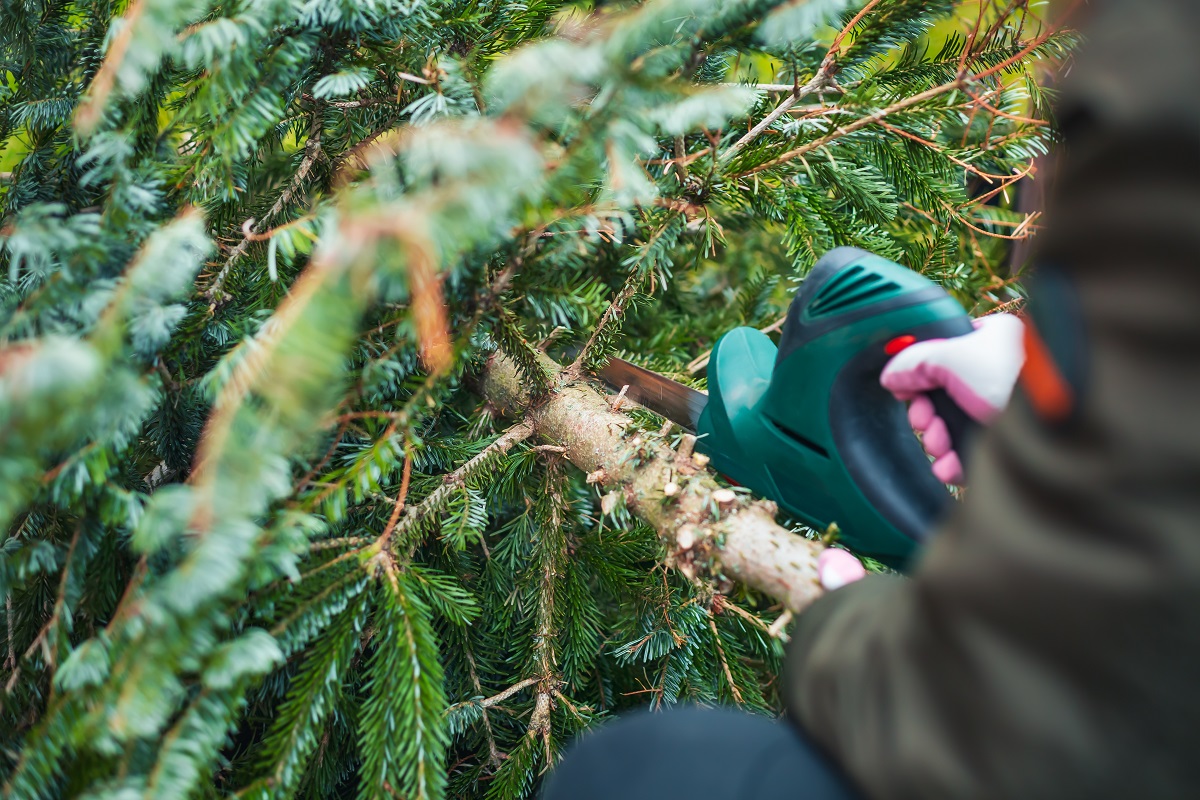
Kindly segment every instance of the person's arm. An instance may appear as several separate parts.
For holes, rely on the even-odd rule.
[[[1183,0],[1145,0],[1099,8],[1060,109],[1067,145],[1056,196],[1041,235],[1038,278],[1030,285],[1029,343],[1024,385],[973,454],[969,495],[927,550],[911,578],[869,577],[830,593],[799,618],[790,649],[785,694],[791,717],[826,748],[871,798],[1125,798],[1194,796],[1200,713],[1200,46],[1200,9]]]

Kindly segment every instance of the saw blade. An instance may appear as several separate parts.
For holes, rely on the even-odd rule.
[[[597,375],[612,388],[619,390],[627,386],[626,397],[647,408],[662,415],[693,432],[697,430],[699,418],[708,400],[707,394],[621,359],[613,357]]]

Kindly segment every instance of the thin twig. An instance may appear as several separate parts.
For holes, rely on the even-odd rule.
[[[1013,121],[1043,127],[1048,127],[1050,123],[1044,120],[1019,115],[1004,111],[989,103],[980,96],[969,91],[965,92],[971,97],[973,101],[995,115]]]
[[[881,120],[888,116],[939,96],[958,87],[959,81],[953,81],[930,89],[912,96],[837,128],[828,134],[784,153],[775,158],[755,166],[736,176],[740,178],[770,169],[824,146]]]
[[[1006,6],[1000,13],[985,34],[983,41],[990,42],[1008,20],[1018,5],[1025,5],[1029,0],[1009,0]]]
[[[1028,238],[1032,235],[1032,231],[1028,230],[1028,224],[1040,216],[1040,212],[1033,212],[1027,216],[1025,222],[1012,234],[1004,234],[988,231],[976,226],[964,216],[958,215],[957,220],[967,227],[976,232],[989,237],[998,239],[1020,241]]]
[[[881,0],[872,0],[868,4],[863,7],[849,23],[845,25],[833,41],[829,49],[829,53],[840,54],[840,46],[842,42],[848,34],[858,23],[862,21],[865,17]]]
[[[840,45],[850,30],[860,22],[870,10],[878,4],[879,0],[871,0],[839,33],[827,51],[813,78],[802,86],[792,85],[790,96],[786,98],[759,123],[723,152],[718,159],[718,163],[726,163],[739,151],[755,139],[766,129],[785,114],[797,102],[803,97],[814,93],[819,95],[826,90],[842,91],[833,76],[836,70],[836,58],[840,53]]]
[[[7,655],[5,664],[6,669],[11,670],[15,669],[16,663],[14,648],[13,627],[14,629],[14,614],[12,596],[11,592],[6,594],[6,625]]]
[[[493,769],[498,769],[502,762],[502,755],[497,747],[488,712],[488,700],[492,701],[492,705],[501,701],[490,698],[481,702],[481,716],[489,751],[489,761]],[[459,634],[462,640],[463,650],[466,657],[470,676],[475,690],[479,696],[483,694],[482,686],[477,673],[476,663],[470,645],[469,638],[464,630],[460,629]]]
[[[319,462],[308,471],[293,487],[293,494],[297,492],[305,486],[323,469],[340,445],[349,424],[343,423],[339,427],[335,433],[331,443],[329,447]]]
[[[714,619],[711,613],[708,619],[708,624],[713,635],[718,656],[725,676],[728,682],[733,696],[735,700],[739,705],[744,703],[741,693],[735,682],[728,664],[726,657]]]
[[[1036,161],[1031,160],[1026,169],[1007,177],[996,187],[983,195],[973,198],[966,204],[962,208],[969,206],[983,204],[1018,181],[1028,176],[1036,174],[1037,170]]]
[[[941,154],[949,160],[981,178],[989,184],[995,180],[1003,177],[984,172],[964,161],[947,152],[945,148],[937,143],[926,139],[880,120],[876,124],[898,135],[921,144]]]
[[[315,542],[309,545],[309,552],[313,552],[350,546],[361,546],[367,544],[371,541],[368,537],[361,537],[349,536]]]
[[[957,71],[958,76],[964,76],[967,62],[970,56],[985,14],[988,4],[981,1],[979,4],[977,16],[973,27],[968,37],[960,56]]]
[[[674,149],[672,163],[676,176],[681,186],[686,186],[688,178],[688,171],[684,160],[686,157],[685,141],[683,135],[675,136],[673,145]]]
[[[523,422],[513,426],[479,453],[453,472],[443,477],[443,483],[418,504],[402,519],[397,522],[391,534],[391,544],[393,548],[399,547],[414,528],[429,515],[441,509],[452,493],[465,484],[466,480],[479,471],[494,459],[505,454],[518,443],[533,435],[533,427]]]
[[[754,84],[749,84],[733,82],[725,82],[720,85],[728,87],[742,87],[770,93],[794,93],[797,84],[756,83]]]
[[[568,369],[571,376],[580,374],[586,359],[597,342],[608,326],[623,315],[627,305],[639,289],[643,279],[636,267],[634,271],[629,275],[623,288],[605,310],[588,340],[573,363]]]
[[[349,179],[346,173],[350,160],[355,161],[359,169],[365,168],[367,164],[363,157],[363,152],[371,149],[381,137],[393,131],[394,119],[389,119],[384,125],[370,133],[360,141],[339,155],[335,161],[331,170],[334,186],[344,185]]]
[[[522,690],[538,683],[541,678],[535,677],[524,679],[495,695],[479,701],[466,701],[450,706],[447,710],[447,712],[475,703],[485,709],[490,708],[508,699]]]
[[[280,232],[312,221],[317,217],[313,214],[308,214],[284,224],[264,231],[260,233],[251,228],[255,220],[249,219],[244,222],[242,229],[244,240],[251,242],[268,241]],[[315,241],[316,237],[312,234],[308,233],[309,238]]]
[[[740,178],[773,168],[833,142],[879,121],[891,115],[928,101],[951,91],[965,88],[969,84],[981,80],[1005,69],[1024,58],[1047,41],[1054,32],[1047,32],[1029,43],[1017,53],[992,67],[967,78],[959,78],[911,96],[840,127],[828,134],[784,153],[734,176]]]
[[[755,615],[747,611],[736,604],[726,599],[721,605],[721,613],[728,611],[742,618],[758,629],[766,633],[770,634],[772,628],[767,623]]]
[[[783,629],[791,622],[794,616],[790,609],[785,609],[781,615],[768,627],[768,634],[775,638],[778,638],[786,642],[790,639]]]
[[[321,154],[322,122],[321,115],[318,110],[312,117],[308,139],[305,148],[305,155],[292,179],[276,201],[262,218],[251,224],[249,234],[245,236],[231,252],[204,295],[214,304],[221,295],[222,287],[233,267],[245,253],[253,240],[253,235],[262,233],[273,218],[282,211],[300,189]]]
[[[401,485],[393,505],[393,511],[385,528],[380,537],[380,541],[385,546],[389,542],[398,522],[400,515],[404,508],[409,488],[412,465],[411,451],[406,448],[405,453],[405,458],[402,470]],[[389,437],[385,435],[385,439]]]
[[[689,373],[694,374],[705,368],[710,361],[712,351],[711,348],[694,359],[687,365],[686,369]],[[787,314],[784,313],[768,326],[758,329],[763,333],[770,333],[775,332],[781,329],[787,318]]]

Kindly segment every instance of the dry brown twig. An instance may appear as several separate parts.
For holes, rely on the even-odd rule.
[[[871,0],[836,36],[812,79],[804,84],[791,87],[791,94],[786,98],[762,120],[718,157],[719,163],[726,163],[739,151],[755,139],[788,111],[797,102],[803,97],[816,94],[820,97],[826,91],[842,91],[834,77],[837,65],[835,60],[841,51],[841,44],[852,29],[878,4],[879,0]]]
[[[988,68],[968,76],[959,75],[953,80],[904,99],[838,127],[826,135],[787,151],[774,158],[750,168],[734,177],[741,178],[773,168],[820,148],[897,113],[956,90],[968,90],[970,86],[997,74],[1019,62],[1045,43],[1058,31],[1054,28],[1049,28],[1033,39],[1012,56]],[[967,92],[972,99],[966,104],[973,105],[974,96]]]

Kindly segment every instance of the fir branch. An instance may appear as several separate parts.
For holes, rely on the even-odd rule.
[[[823,545],[805,539],[774,523],[775,505],[766,501],[747,501],[720,487],[706,469],[691,466],[684,476],[673,452],[639,434],[625,435],[633,424],[629,417],[612,411],[605,397],[588,386],[577,383],[565,387],[531,409],[529,394],[523,390],[514,364],[501,354],[490,359],[483,380],[483,392],[490,402],[511,413],[524,414],[524,420],[540,437],[565,447],[568,460],[589,474],[589,479],[621,492],[627,507],[657,530],[675,564],[689,574],[727,575],[780,600],[790,609],[800,611],[822,594],[815,564]],[[672,481],[683,485],[674,500],[665,496],[662,488]]]

